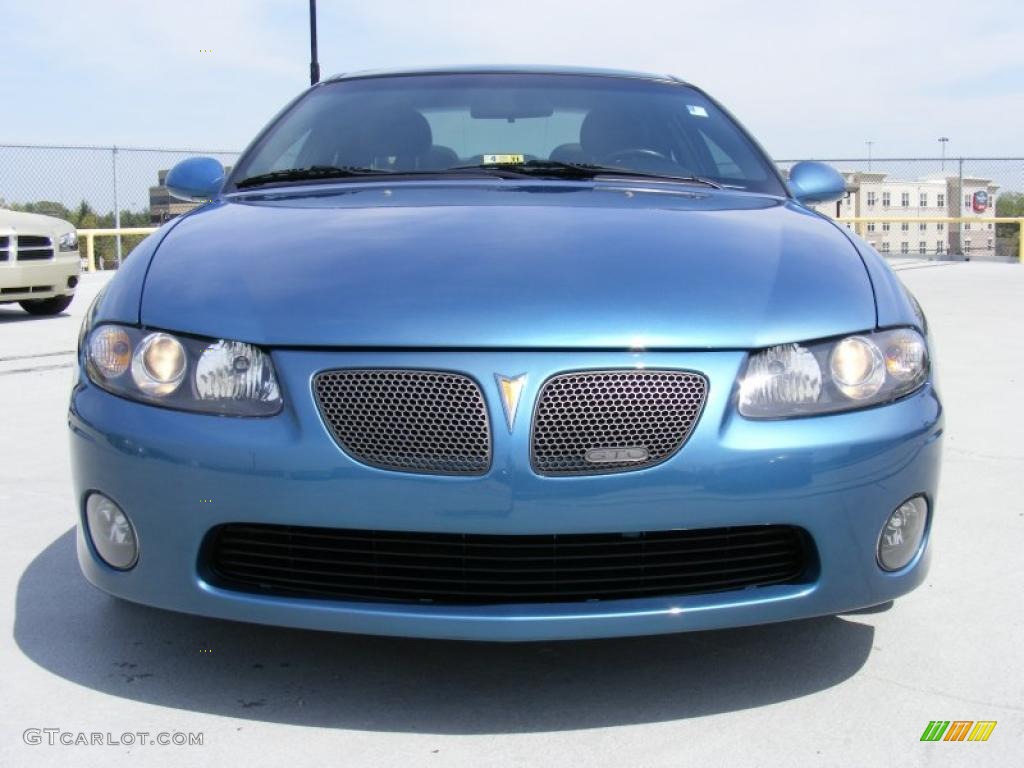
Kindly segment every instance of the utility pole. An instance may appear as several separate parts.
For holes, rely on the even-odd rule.
[[[112,168],[114,220],[114,225],[118,232],[116,236],[116,257],[118,269],[122,262],[122,241],[120,231],[121,224],[120,219],[120,208],[118,194],[118,183],[117,160],[118,150],[115,144],[112,148]]]
[[[944,169],[946,153],[946,146],[950,139],[945,136],[938,138],[941,149],[941,167],[943,171]]]
[[[872,165],[872,147],[875,142],[872,140],[867,140],[866,142],[868,155],[867,159],[868,163],[867,165],[868,171],[871,171]]]
[[[318,61],[317,44],[316,0],[309,0],[309,7],[310,38],[311,48],[310,79],[310,86],[316,85],[320,79],[320,69]]]

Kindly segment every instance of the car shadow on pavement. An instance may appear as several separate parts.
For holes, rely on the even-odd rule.
[[[843,682],[863,667],[873,645],[873,627],[835,617],[741,629],[640,638],[552,643],[495,644],[368,637],[251,625],[174,613],[114,600],[88,584],[77,569],[73,528],[35,557],[18,582],[14,639],[34,663],[72,682],[111,695],[167,707],[269,722],[366,730],[444,734],[479,734],[540,732],[676,720],[750,708],[812,694]]]
[[[71,313],[66,310],[55,315],[33,315],[23,310],[15,304],[11,306],[0,306],[0,323],[10,323],[30,321],[37,323],[55,320],[68,317]]]

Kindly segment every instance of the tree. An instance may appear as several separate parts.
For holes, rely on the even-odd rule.
[[[1008,192],[999,195],[996,201],[996,217],[1024,217],[1024,193],[1018,192]],[[1008,251],[1010,255],[1015,256],[1019,253],[1020,243],[1020,225],[1013,223],[996,225],[996,235],[998,241],[1006,241],[1009,245]]]
[[[12,210],[34,213],[70,220],[71,214],[68,208],[59,202],[42,200],[19,205],[15,204],[10,205]]]
[[[90,217],[94,220],[95,218],[95,214],[89,204],[84,200],[82,200],[75,213],[75,218],[71,220],[77,227],[84,228],[86,225],[78,223]]]

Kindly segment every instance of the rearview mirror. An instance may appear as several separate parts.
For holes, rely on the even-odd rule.
[[[475,119],[501,119],[512,121],[518,119],[551,117],[554,112],[554,106],[543,95],[529,91],[517,91],[495,90],[482,93],[474,99],[470,107],[471,117]]]
[[[177,163],[166,175],[165,186],[173,197],[183,200],[195,202],[208,202],[218,195],[223,184],[225,173],[224,167],[218,160],[208,157],[193,157]]]
[[[825,163],[805,161],[798,163],[791,168],[789,175],[789,185],[795,198],[802,203],[808,204],[828,202],[840,199],[845,193],[845,179],[834,169]]]

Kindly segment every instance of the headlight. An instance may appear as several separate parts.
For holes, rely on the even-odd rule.
[[[830,368],[832,379],[839,391],[851,400],[862,401],[875,395],[885,383],[885,369],[883,365],[881,351],[871,340],[862,336],[853,336],[842,340],[832,348],[830,356]]]
[[[180,385],[184,377],[187,365],[186,354],[183,345],[174,337],[164,333],[154,333],[145,337],[138,346],[133,356],[131,369],[133,382],[145,394],[163,397],[172,394]]]
[[[74,251],[78,249],[78,243],[77,232],[73,231],[62,234],[59,238],[59,251]]]
[[[739,384],[739,410],[742,415],[753,418],[781,418],[849,410],[891,401],[917,390],[928,379],[929,363],[925,341],[915,330],[905,328],[869,334],[854,335],[839,340],[802,345],[796,344],[781,345],[751,354]]]
[[[90,380],[103,389],[128,398],[184,410],[246,416],[264,416],[279,413],[282,402],[271,359],[262,349],[246,343],[224,340],[210,341],[108,324],[92,328],[83,349],[86,371]]]

